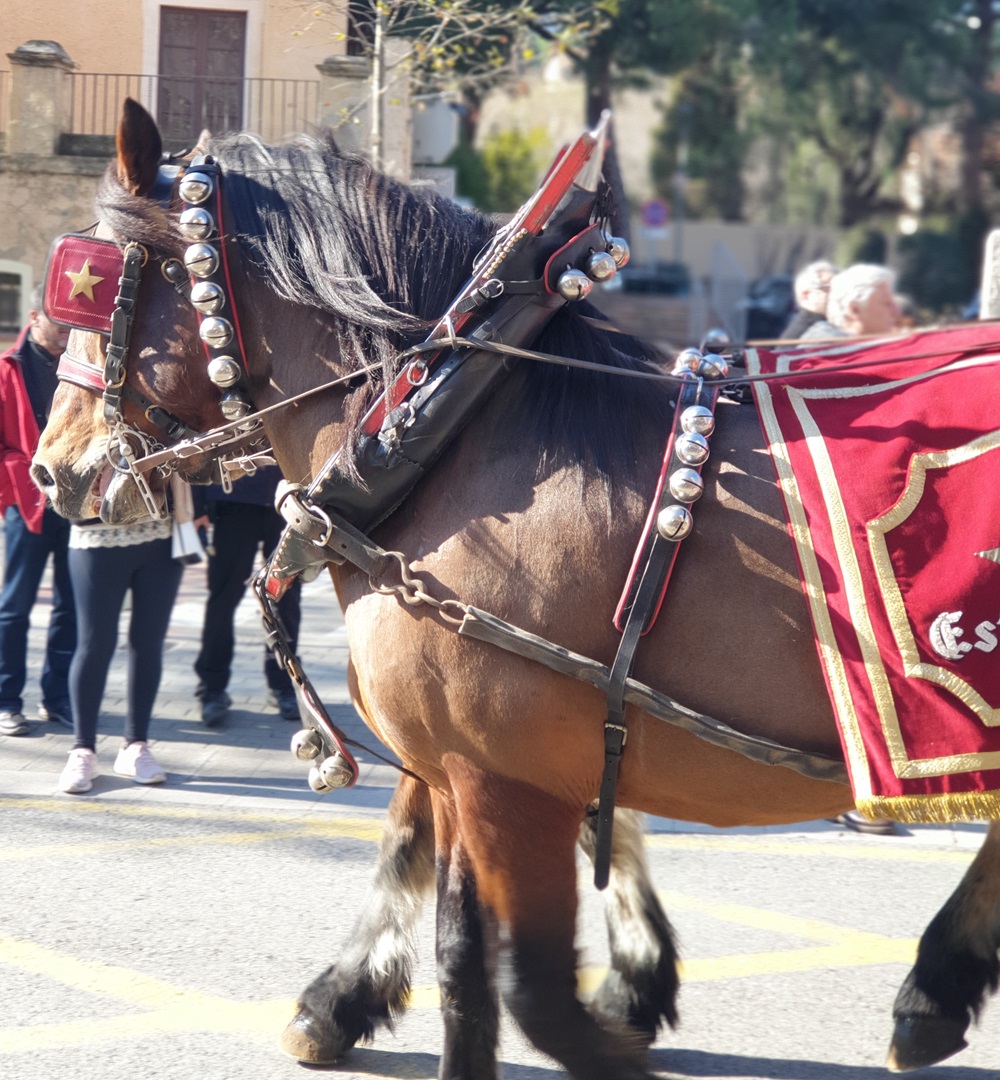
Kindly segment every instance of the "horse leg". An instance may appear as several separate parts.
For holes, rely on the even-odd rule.
[[[309,984],[299,997],[296,1013],[279,1040],[282,1050],[301,1061],[313,1064],[328,1064],[337,1060],[359,1040],[370,1041],[378,1025],[392,1026],[393,1021],[406,1007],[414,955],[414,927],[434,880],[434,827],[428,789],[424,784],[403,775],[388,808],[385,830],[379,849],[378,866],[371,895],[340,959]]]
[[[676,1003],[680,982],[677,967],[679,958],[674,931],[660,903],[650,877],[643,844],[643,815],[635,811],[620,809],[615,811],[610,880],[605,895],[605,911],[610,951],[610,970],[591,1003],[591,1011],[606,1027],[626,1024],[649,1045],[655,1040],[662,1020],[675,1029],[679,1019]],[[596,836],[596,816],[588,815],[580,831],[580,845],[592,862],[595,856]]]
[[[916,964],[907,976],[897,996],[893,1011],[895,1026],[887,1064],[891,1070],[900,1072],[935,1064],[967,1046],[964,1036],[970,1022],[978,1017],[988,993],[996,992],[1000,975],[1000,823],[992,823],[980,851],[957,888],[926,929],[919,944]]]
[[[434,800],[437,849],[437,908],[436,941],[437,970],[444,1024],[444,1046],[439,1068],[439,1080],[496,1080],[498,1075],[496,1055],[499,1027],[499,1008],[493,975],[496,947],[496,925],[492,913],[482,910],[469,856],[457,833],[454,812],[443,797],[431,796]]]
[[[470,765],[452,761],[449,766],[460,836],[470,854],[481,901],[499,921],[501,949],[498,966],[505,1002],[527,1037],[540,1051],[552,1057],[579,1080],[647,1080],[651,1075],[640,1064],[643,1048],[639,1039],[603,1029],[576,997],[576,955],[574,942],[577,899],[574,850],[581,819],[581,809],[528,784],[482,771]]]

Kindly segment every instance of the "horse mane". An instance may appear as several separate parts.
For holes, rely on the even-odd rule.
[[[282,300],[319,309],[336,320],[341,354],[381,363],[383,376],[349,408],[350,442],[373,394],[396,374],[396,356],[407,346],[422,340],[468,278],[473,258],[497,230],[496,220],[459,206],[430,189],[413,188],[375,170],[364,157],[339,150],[331,138],[302,137],[277,147],[245,133],[211,140],[210,150],[222,170],[229,231],[238,234],[241,248],[265,284]],[[524,403],[517,414],[523,433],[539,447],[539,473],[575,463],[604,477],[632,473],[636,459],[635,435],[647,420],[666,427],[669,390],[646,381],[522,360],[511,379],[524,384]],[[537,350],[629,370],[650,369],[656,353],[636,338],[600,329],[581,316],[603,318],[589,303],[575,303],[561,309],[530,347]],[[186,246],[166,210],[151,200],[128,194],[110,168],[97,195],[97,212],[119,237],[137,240],[176,256]]]

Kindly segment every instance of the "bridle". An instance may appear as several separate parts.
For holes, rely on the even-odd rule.
[[[225,447],[258,443],[259,453],[242,456],[242,471],[253,472],[257,465],[271,460],[261,443],[259,414],[252,415],[247,387],[248,375],[239,316],[232,290],[233,264],[238,257],[238,245],[225,233],[217,163],[205,154],[182,166],[170,159],[160,166],[152,197],[169,207],[177,194],[184,205],[177,226],[189,243],[181,259],[132,240],[123,244],[84,234],[66,234],[55,241],[47,272],[46,308],[54,320],[78,329],[95,331],[107,338],[103,369],[66,351],[57,369],[57,377],[102,397],[108,436],[105,453],[112,467],[133,477],[149,515],[161,519],[167,511],[149,484],[150,469],[137,468],[137,463],[151,455],[199,436],[199,432],[128,383],[127,365],[129,342],[136,313],[136,302],[144,268],[154,260],[166,281],[195,307],[210,379],[224,391],[218,406],[230,422],[224,437],[214,442],[219,454],[219,483],[231,488],[231,470],[225,467]],[[94,298],[94,285],[118,278],[113,301],[86,311],[76,296]],[[160,433],[159,439],[126,420],[123,409],[129,400]],[[156,467],[163,478],[176,469],[183,456],[168,456]],[[66,297],[65,277],[74,281],[74,292]],[[61,270],[63,266],[76,265],[79,258],[84,260],[79,271]],[[91,268],[91,261],[106,273],[98,278]]]

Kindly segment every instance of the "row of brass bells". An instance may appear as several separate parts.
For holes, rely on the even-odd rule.
[[[666,540],[680,541],[690,534],[693,527],[693,518],[689,507],[703,495],[704,481],[696,467],[704,464],[710,453],[708,438],[714,430],[715,421],[712,409],[699,405],[693,405],[684,409],[680,417],[680,431],[674,442],[674,453],[683,466],[670,473],[667,489],[676,501],[659,512],[656,523],[659,534]],[[697,353],[701,363],[699,350],[688,349],[684,353]]]
[[[196,170],[186,173],[179,182],[178,193],[188,205],[179,217],[179,228],[183,236],[191,242],[184,253],[183,262],[191,276],[197,279],[190,292],[191,303],[202,316],[199,332],[202,341],[213,351],[228,349],[234,340],[235,330],[232,322],[218,314],[226,305],[225,292],[217,282],[210,280],[220,269],[221,262],[218,250],[210,241],[216,228],[213,216],[203,205],[214,194],[215,180],[209,175]],[[214,356],[209,362],[207,370],[212,383],[227,391],[220,400],[220,411],[228,421],[240,420],[251,412],[251,404],[238,387],[242,377],[242,369],[234,356]]]
[[[711,379],[724,378],[729,374],[729,365],[723,356],[710,352],[704,353],[699,349],[691,347],[681,350],[676,356],[671,374],[680,375],[689,372],[701,378]]]
[[[595,282],[601,283],[610,280],[630,259],[630,250],[627,243],[623,238],[610,236],[605,238],[607,248],[603,251],[592,251],[587,258],[584,269],[570,268],[564,271],[557,280],[557,290],[563,298],[569,301],[577,301],[586,298],[590,293]]]

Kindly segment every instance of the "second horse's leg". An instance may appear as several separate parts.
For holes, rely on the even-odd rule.
[[[611,966],[590,1007],[599,1020],[613,1027],[625,1024],[649,1045],[656,1039],[662,1020],[675,1028],[679,1020],[676,1002],[680,984],[677,966],[679,960],[674,931],[660,903],[650,876],[643,845],[643,814],[618,808],[615,813],[610,880],[604,897]],[[596,837],[596,816],[587,816],[580,833],[580,846],[593,862]]]
[[[309,984],[299,997],[297,1013],[281,1035],[281,1049],[302,1062],[325,1065],[336,1061],[359,1040],[368,1041],[380,1025],[391,1027],[393,1019],[405,1009],[409,991],[414,953],[413,931],[426,897],[434,882],[434,830],[428,788],[423,784],[404,775],[400,781],[389,807],[372,893],[340,959]]]

